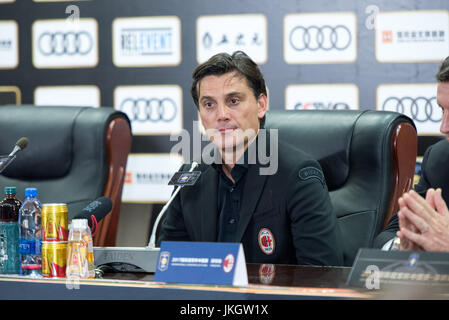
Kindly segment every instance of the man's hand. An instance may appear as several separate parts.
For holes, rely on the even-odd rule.
[[[400,211],[398,213],[400,229],[397,234],[401,241],[401,250],[413,250],[442,251],[449,252],[449,212],[446,204],[441,195],[441,189],[428,189],[425,199],[412,190],[402,196],[399,200]]]

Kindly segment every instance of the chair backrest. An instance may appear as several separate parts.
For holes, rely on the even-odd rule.
[[[25,105],[21,106],[0,106],[0,155],[9,154],[19,137],[27,137],[30,143],[0,175],[0,192],[6,186],[17,186],[18,199],[23,199],[25,187],[37,187],[38,197],[42,203],[67,203],[70,220],[88,204],[100,196],[108,196],[112,201],[114,209],[99,223],[97,233],[94,239],[94,246],[111,246],[115,244],[127,158],[131,147],[131,132],[129,119],[125,114],[108,107],[95,108],[77,107],[48,107]]]
[[[417,153],[417,137],[415,125],[411,119],[401,114],[393,112],[364,110],[275,110],[267,112],[266,129],[278,129],[279,138],[302,149],[319,161],[327,182],[331,198],[343,235],[345,259],[345,265],[351,266],[359,248],[371,247],[374,238],[384,227],[392,214],[398,210],[397,202],[402,193],[409,190],[412,185]]]

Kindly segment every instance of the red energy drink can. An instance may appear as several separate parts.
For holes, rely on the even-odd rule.
[[[42,273],[43,277],[52,278],[66,278],[67,249],[67,242],[43,242],[41,250],[42,250]]]
[[[55,241],[56,242],[66,242],[68,239],[68,212],[67,205],[63,203],[52,203],[48,204],[43,204],[41,211],[41,221],[43,236],[42,240],[45,242]]]

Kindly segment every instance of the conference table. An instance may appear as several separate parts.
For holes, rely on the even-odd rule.
[[[0,275],[0,299],[67,300],[174,300],[290,300],[346,299],[357,300],[380,299],[449,299],[449,290],[437,293],[427,292],[421,287],[394,288],[371,290],[361,287],[351,287],[346,283],[352,268],[346,267],[330,267],[260,264],[247,264],[248,286],[231,286],[164,283],[154,281],[154,274],[141,272],[104,272],[100,278],[81,280],[73,280],[52,278],[32,279],[16,275]]]

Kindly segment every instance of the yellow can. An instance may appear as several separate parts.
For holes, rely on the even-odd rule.
[[[63,203],[51,203],[47,204],[43,204],[41,212],[41,221],[43,236],[42,240],[46,242],[54,241],[57,242],[63,242],[68,240],[68,212],[67,205]]]
[[[42,273],[43,277],[56,278],[66,278],[67,249],[67,242],[43,242],[41,250],[42,250]]]

